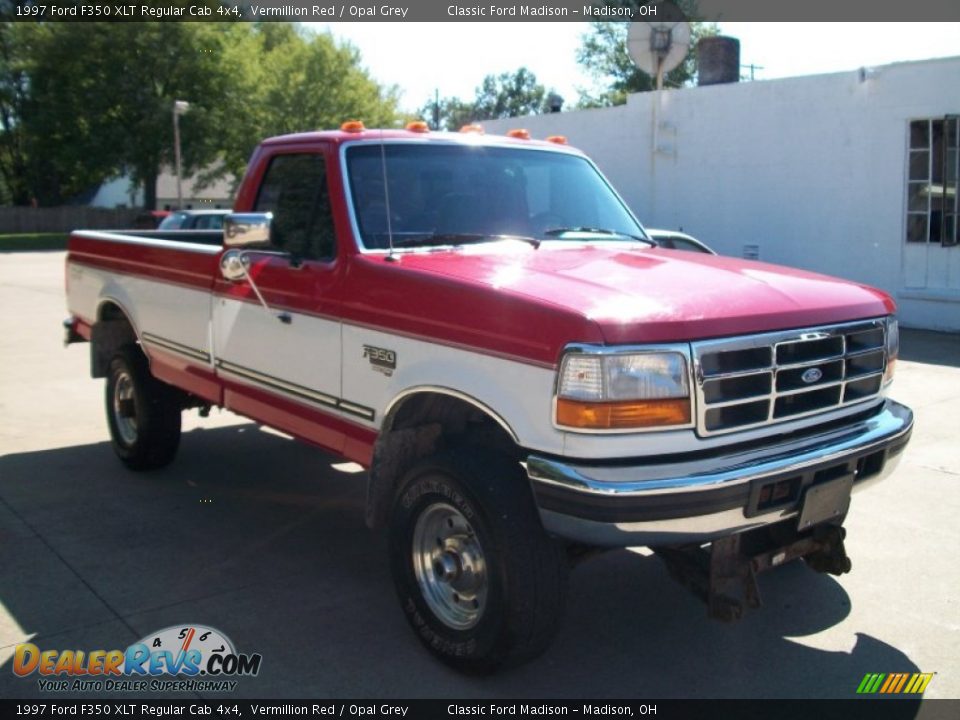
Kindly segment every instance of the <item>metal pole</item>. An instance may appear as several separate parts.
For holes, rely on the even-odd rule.
[[[186,113],[190,107],[190,103],[179,100],[175,100],[173,106],[174,140],[175,161],[177,181],[177,210],[183,210],[182,189],[181,146],[179,128],[179,116]]]
[[[181,150],[179,128],[179,109],[175,102],[173,114],[174,134],[174,143],[177,189],[177,209],[181,211],[183,207],[182,194],[182,181],[181,176],[182,172],[181,163]]]

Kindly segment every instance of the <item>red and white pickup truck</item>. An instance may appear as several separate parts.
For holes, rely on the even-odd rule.
[[[532,657],[546,647],[562,617],[568,567],[595,547],[652,546],[674,576],[706,599],[711,615],[729,620],[759,602],[755,574],[801,556],[815,570],[838,574],[849,570],[842,529],[852,492],[892,471],[912,432],[912,412],[887,397],[899,347],[894,303],[884,292],[829,277],[739,259],[659,249],[590,160],[558,139],[431,133],[420,123],[405,130],[370,131],[353,122],[336,131],[269,138],[255,151],[222,235],[199,232],[74,232],[67,258],[68,341],[90,341],[93,377],[106,377],[106,413],[114,449],[126,466],[140,471],[168,464],[177,450],[182,409],[224,407],[368,467],[366,520],[371,527],[389,527],[391,564],[403,611],[422,642],[443,660],[463,670],[484,671]]]

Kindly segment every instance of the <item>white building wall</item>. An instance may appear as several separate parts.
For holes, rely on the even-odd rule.
[[[92,207],[112,208],[123,207],[135,207],[142,206],[143,200],[142,190],[135,188],[128,177],[119,177],[107,181],[102,184],[89,204]]]
[[[631,95],[626,106],[483,123],[491,134],[519,126],[528,128],[535,138],[559,133],[591,156],[646,226],[688,231],[724,254],[741,255],[745,245],[759,245],[760,259],[836,275],[879,287],[896,296],[904,325],[960,331],[960,248],[904,247],[908,121],[960,113],[960,57],[877,67],[862,78],[858,70],[835,74],[664,91],[659,98],[655,92]],[[658,152],[652,152],[655,133]]]

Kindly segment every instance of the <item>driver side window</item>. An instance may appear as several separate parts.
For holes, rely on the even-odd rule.
[[[326,177],[325,157],[321,154],[280,154],[272,159],[262,182],[258,197],[254,207],[255,212],[272,212],[274,217],[272,227],[274,242],[281,248],[299,259],[310,260],[332,260],[335,255],[335,234]]]

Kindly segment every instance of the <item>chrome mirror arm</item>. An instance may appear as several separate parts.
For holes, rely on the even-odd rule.
[[[284,324],[291,324],[292,316],[286,312],[276,312],[268,305],[257,284],[249,272],[249,252],[257,252],[259,251],[233,250],[226,252],[220,262],[222,275],[227,279],[233,281],[246,280],[249,284],[263,308],[271,315],[275,317]]]

